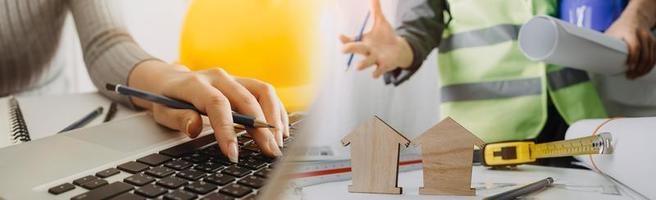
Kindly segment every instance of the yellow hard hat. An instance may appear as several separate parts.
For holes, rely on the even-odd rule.
[[[313,77],[311,67],[311,59],[313,50],[314,26],[313,1],[303,0],[193,0],[189,8],[182,28],[179,63],[196,70],[217,67],[221,67],[231,74],[237,76],[255,78],[272,84],[289,112],[304,111],[313,98]]]

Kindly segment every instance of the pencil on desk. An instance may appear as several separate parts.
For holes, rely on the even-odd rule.
[[[521,187],[504,192],[491,196],[484,198],[484,200],[510,200],[518,198],[516,197],[524,196],[529,194],[543,189],[547,187],[553,183],[554,182],[553,178],[549,177],[538,181]]]
[[[207,114],[197,109],[196,107],[189,103],[163,96],[132,88],[118,84],[106,84],[106,89],[110,90],[122,95],[131,96],[135,97],[149,101],[162,104],[172,108],[181,109],[190,109],[195,111],[203,115]],[[253,117],[237,113],[233,111],[232,114],[233,122],[237,124],[243,125],[249,128],[276,128],[271,125],[261,121],[257,120]]]
[[[81,127],[89,123],[103,112],[103,106],[99,107],[90,113],[86,115],[81,119],[76,121],[62,130],[57,133],[61,133],[73,130]]]
[[[370,16],[370,11],[368,11],[362,26],[358,35],[356,36],[355,41],[356,42],[358,42],[362,40],[363,34],[367,24],[368,20]],[[346,70],[348,70],[349,69],[354,57],[354,53],[351,53],[347,63],[347,66]]]

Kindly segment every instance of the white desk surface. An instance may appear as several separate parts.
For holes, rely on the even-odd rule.
[[[477,190],[477,196],[470,197],[466,196],[440,196],[418,195],[418,189],[422,184],[422,171],[420,170],[405,172],[400,173],[399,178],[398,186],[403,188],[403,195],[397,195],[353,193],[348,193],[347,188],[351,181],[333,182],[310,186],[302,188],[301,198],[313,200],[331,199],[387,199],[391,200],[402,199],[480,199],[486,196],[509,190],[521,185],[531,183],[550,176],[554,178],[555,182],[553,186],[547,189],[528,196],[528,199],[554,199],[565,200],[569,199],[576,200],[588,199],[609,200],[634,199],[629,193],[606,178],[592,171],[586,170],[558,168],[524,165],[515,170],[504,171],[496,170],[489,170],[482,166],[475,166],[473,170],[472,181],[472,187],[489,188]],[[603,194],[604,192],[616,194]]]

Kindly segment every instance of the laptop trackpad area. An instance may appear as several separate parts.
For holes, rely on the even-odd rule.
[[[15,199],[20,199],[21,197],[11,195],[29,194],[32,187],[43,184],[63,178],[103,165],[109,161],[121,159],[123,153],[90,143],[59,135],[49,137],[32,141],[28,143],[13,146],[5,148],[0,151],[0,176],[4,181],[0,182],[0,194],[5,195],[0,198]]]
[[[108,164],[114,166],[120,164],[115,162],[127,159],[134,160],[132,157],[155,150],[156,151],[186,138],[184,134],[163,127],[155,123],[151,116],[141,114],[136,116],[93,127],[85,128],[36,140],[23,144],[3,148],[0,152],[0,176],[4,180],[15,180],[0,182],[0,198],[15,199],[21,199],[20,194],[42,195],[47,193],[32,193],[31,189],[44,190],[56,184],[60,184],[62,178],[68,179],[80,174],[92,174],[102,169],[98,168]]]
[[[185,135],[173,130],[168,129],[157,124],[151,117],[146,114],[140,114],[140,115],[123,120],[112,122],[101,126],[68,133],[66,136],[87,142],[93,143],[99,146],[124,153],[137,153],[152,149],[185,138]]]

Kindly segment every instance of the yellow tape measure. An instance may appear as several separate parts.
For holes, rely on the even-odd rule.
[[[486,144],[483,150],[483,164],[487,166],[509,166],[534,162],[540,158],[545,158],[593,154],[609,154],[612,152],[611,143],[612,138],[610,133],[602,133],[597,135],[573,139],[537,144],[531,141],[503,142]]]

